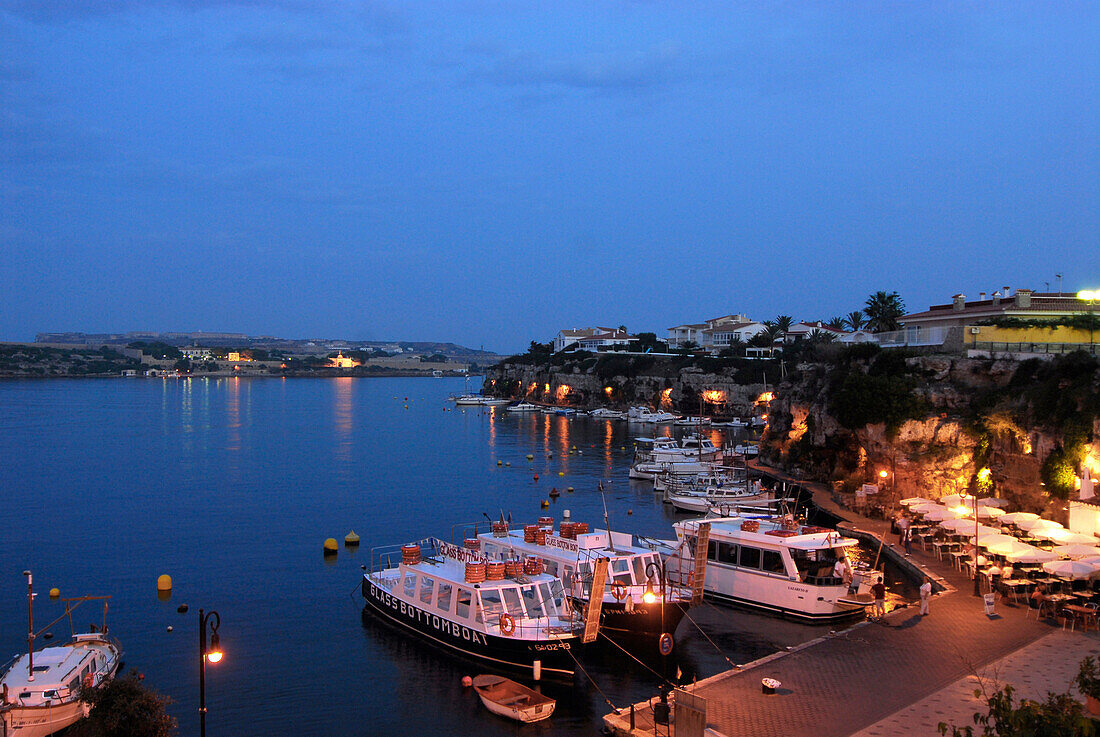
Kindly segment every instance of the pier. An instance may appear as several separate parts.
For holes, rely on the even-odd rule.
[[[974,711],[985,712],[984,702],[973,698],[973,685],[963,687],[976,673],[996,671],[1001,682],[1014,683],[1013,673],[1022,677],[1036,665],[1018,654],[1035,651],[1056,673],[1025,696],[1042,697],[1047,690],[1066,691],[1081,658],[1100,649],[1097,633],[1062,633],[1060,627],[1025,616],[1026,607],[998,598],[993,616],[986,616],[983,599],[973,596],[973,580],[915,544],[909,558],[890,531],[890,521],[870,519],[836,504],[824,484],[804,483],[819,507],[843,520],[837,527],[850,534],[883,543],[881,553],[917,573],[932,577],[938,591],[932,599],[929,617],[920,617],[917,605],[897,607],[879,622],[868,621],[686,686],[685,690],[706,700],[707,734],[750,737],[835,737],[901,734],[936,735],[939,720],[967,726]],[[616,735],[655,735],[650,701],[634,705],[634,730],[630,729],[630,707],[605,716],[604,723]],[[774,678],[782,684],[773,695],[762,693],[761,678]],[[775,470],[754,464],[755,469],[785,481],[800,482]],[[666,725],[657,725],[657,734],[670,734]]]

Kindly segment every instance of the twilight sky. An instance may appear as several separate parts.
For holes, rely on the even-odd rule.
[[[508,352],[567,327],[604,324],[654,331],[731,312],[821,320],[859,308],[871,290],[898,290],[911,310],[1004,286],[1055,289],[1061,271],[1066,291],[1100,286],[1100,6],[1090,2],[579,2],[239,0],[0,2],[0,340],[30,340],[37,331],[209,330],[298,337],[446,340]]]

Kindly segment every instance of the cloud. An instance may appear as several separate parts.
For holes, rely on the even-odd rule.
[[[472,77],[503,87],[559,87],[580,90],[611,91],[629,91],[660,86],[668,83],[681,74],[679,44],[667,42],[646,50],[605,52],[553,59],[529,52],[525,53],[500,51],[491,46],[471,47],[470,54],[485,60],[473,73]]]

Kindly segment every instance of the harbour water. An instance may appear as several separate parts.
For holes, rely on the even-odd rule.
[[[602,525],[604,502],[596,487],[602,480],[612,527],[667,538],[676,514],[645,486],[627,482],[634,427],[625,423],[452,407],[446,396],[463,388],[457,379],[322,379],[51,380],[0,382],[0,483],[4,533],[0,553],[0,641],[4,661],[26,645],[25,569],[33,570],[39,593],[58,586],[63,596],[110,594],[110,629],[124,645],[127,665],[145,674],[145,683],[170,698],[182,734],[197,733],[198,608],[218,610],[225,660],[207,670],[207,727],[210,735],[236,735],[514,734],[514,725],[487,713],[459,681],[478,668],[452,659],[362,616],[359,580],[371,548],[433,535],[448,538],[453,524],[510,514],[516,522],[533,521],[553,485],[564,491],[549,510],[557,517],[568,508],[574,520]],[[665,665],[656,654],[641,665],[619,652],[589,652],[581,660],[591,679],[542,687],[561,701],[551,722],[531,729],[547,735],[593,735],[609,701],[620,707],[655,694],[660,667],[699,678],[818,636],[829,630],[705,604],[692,610],[676,632],[676,648]],[[321,556],[322,541],[356,530],[363,545],[327,561]],[[47,623],[63,610],[42,593],[36,603],[36,622]],[[168,573],[175,583],[170,601],[157,600],[156,576]],[[79,609],[77,623],[98,621],[96,608]],[[53,627],[57,640],[68,636],[67,623]]]

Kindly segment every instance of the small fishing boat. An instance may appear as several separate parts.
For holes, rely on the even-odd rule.
[[[74,608],[87,600],[104,599],[104,616],[106,612],[106,597],[82,597],[78,599],[65,599],[65,613],[37,633],[33,631],[33,593],[31,589],[31,575],[27,573],[31,630],[28,639],[28,651],[3,667],[0,678],[0,733],[6,737],[45,737],[68,727],[88,715],[90,707],[80,699],[83,690],[99,686],[113,678],[121,665],[121,652],[118,644],[107,636],[105,622],[98,632],[93,625],[91,633],[73,634],[71,641],[62,645],[34,651],[34,640],[63,618],[70,618]]]
[[[507,412],[522,413],[539,412],[539,406],[528,402],[522,402],[508,407],[507,408]]]
[[[495,675],[478,675],[473,680],[473,686],[486,708],[494,714],[526,723],[530,723],[547,719],[553,712],[557,704],[555,700],[510,679]]]

